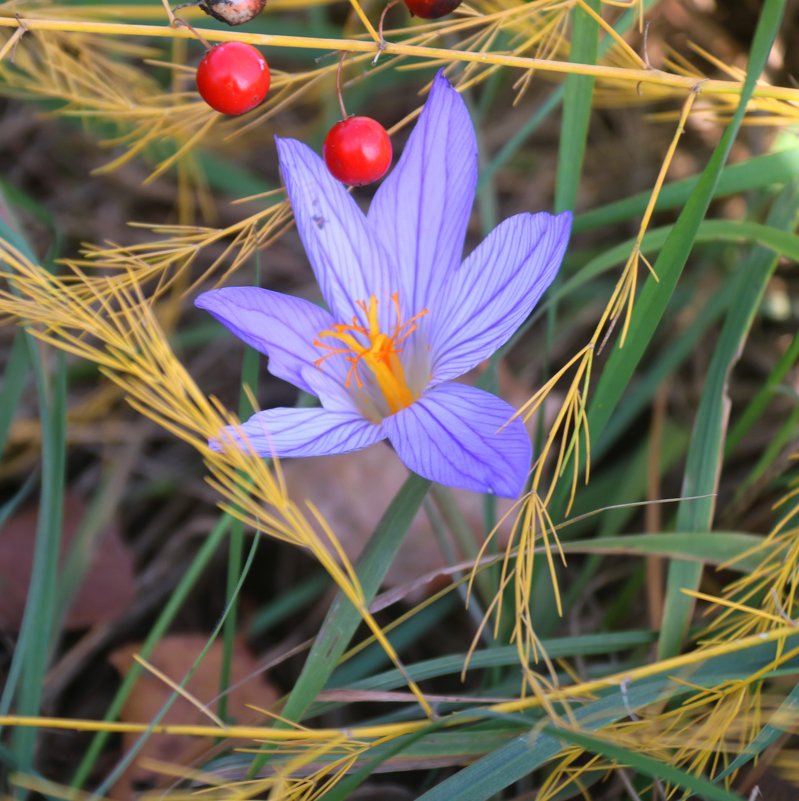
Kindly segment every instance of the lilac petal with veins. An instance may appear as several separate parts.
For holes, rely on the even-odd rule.
[[[370,226],[395,258],[402,285],[402,298],[407,314],[413,314],[440,299],[441,289],[461,261],[477,180],[477,146],[475,132],[463,100],[441,72],[435,78],[427,101],[398,163],[376,192],[368,216]]]
[[[334,320],[329,312],[314,304],[299,298],[255,287],[230,287],[205,292],[196,299],[195,305],[210,312],[213,316],[247,344],[269,357],[269,369],[272,374],[312,394],[317,394],[303,377],[303,370],[314,365],[323,353],[313,343],[319,331],[334,325]],[[342,381],[347,367],[343,364],[334,363],[329,367],[338,373]]]
[[[491,492],[502,497],[517,497],[523,489],[530,466],[532,450],[528,435],[520,419],[509,422],[515,410],[503,400],[479,389],[456,383],[448,382],[433,388],[414,404],[383,421],[383,429],[405,465],[418,474],[440,483],[481,492]]]
[[[452,276],[437,305],[435,316],[430,315],[430,329],[433,382],[438,382],[460,376],[491,355],[508,340],[530,313],[557,273],[567,245],[572,215],[567,212],[555,217],[546,213],[517,215],[504,221],[491,233]]]
[[[324,163],[315,152],[299,141],[276,138],[281,172],[294,213],[298,231],[325,300],[337,322],[349,322],[353,315],[361,316],[356,301],[368,301],[371,295],[388,299],[399,287],[393,260],[368,224],[364,215],[341,183],[332,177]],[[380,321],[388,324],[392,310],[384,301]]]
[[[228,426],[221,437],[210,444],[214,449],[221,450],[221,443],[231,440],[244,450],[252,450],[262,457],[295,457],[340,454],[359,450],[386,438],[380,427],[367,421],[359,414],[315,408],[276,408],[256,413],[239,427]]]

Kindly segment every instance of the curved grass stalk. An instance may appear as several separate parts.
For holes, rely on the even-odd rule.
[[[769,533],[759,545],[740,555],[741,559],[762,554],[762,564],[758,570],[731,583],[725,588],[723,597],[706,599],[713,602],[707,614],[715,613],[713,619],[701,636],[714,639],[744,635],[754,632],[764,632],[788,623],[796,625],[795,620],[799,606],[799,521],[799,506],[795,503],[799,494],[799,479],[792,479],[787,490],[774,506],[775,510],[784,510]],[[799,450],[794,449],[790,462],[799,461]],[[723,569],[727,564],[718,567]]]
[[[212,397],[203,394],[177,359],[163,336],[152,309],[136,289],[116,288],[111,298],[95,292],[92,281],[84,282],[83,292],[76,292],[76,283],[62,281],[31,262],[8,242],[0,242],[0,261],[6,266],[5,277],[13,290],[0,290],[0,312],[27,326],[40,339],[60,349],[96,363],[103,374],[120,387],[132,407],[199,451],[209,469],[208,483],[221,494],[221,509],[265,534],[308,550],[331,576],[357,610],[399,670],[404,671],[396,653],[366,606],[357,577],[335,536],[319,513],[309,504],[310,518],[288,497],[278,462],[273,471],[263,459],[222,438],[219,450],[209,447],[209,440],[218,439],[225,425],[237,425],[237,418]],[[420,689],[410,680],[410,686],[427,714],[432,712]]]
[[[641,252],[641,247],[679,142],[699,93],[697,85],[685,99],[676,130],[666,154],[640,223],[631,253],[588,343],[564,365],[518,410],[517,415],[529,420],[568,374],[572,373],[563,400],[550,426],[532,469],[531,490],[522,504],[518,506],[512,535],[507,545],[496,602],[490,605],[487,614],[494,614],[498,631],[502,596],[512,577],[515,598],[516,618],[511,639],[518,644],[523,667],[540,656],[530,610],[532,583],[537,541],[542,540],[558,613],[563,614],[553,553],[555,547],[564,565],[565,560],[548,507],[569,463],[571,470],[567,513],[573,504],[581,471],[587,484],[590,478],[590,434],[586,416],[591,371],[595,355],[604,345],[618,322],[622,321],[619,348],[624,346],[636,296],[637,278],[640,260],[652,271],[652,267]],[[475,569],[498,528],[494,527],[475,563]],[[515,562],[510,566],[510,555],[515,552]]]

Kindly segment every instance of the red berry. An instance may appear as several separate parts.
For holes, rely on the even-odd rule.
[[[220,21],[232,26],[248,22],[260,14],[267,0],[201,0],[198,4],[201,10]]]
[[[323,154],[325,162],[332,175],[343,183],[353,186],[365,185],[378,180],[388,171],[392,160],[392,148],[390,139],[385,129],[376,121],[368,117],[354,116],[341,121],[332,127],[326,136],[323,147]]]
[[[198,91],[207,104],[223,114],[234,115],[242,114],[258,106],[265,98],[269,89],[271,76],[266,60],[256,48],[248,44],[233,41],[223,43],[212,48],[206,53],[197,68],[196,79]]]
[[[416,16],[425,19],[438,19],[450,13],[461,4],[462,0],[404,0],[405,4],[410,12]]]

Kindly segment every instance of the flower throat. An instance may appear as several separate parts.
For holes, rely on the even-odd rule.
[[[363,388],[363,382],[359,374],[359,367],[363,365],[371,372],[387,405],[389,414],[393,414],[412,404],[416,398],[408,385],[399,355],[403,349],[401,345],[416,328],[416,321],[427,313],[427,309],[402,322],[398,293],[394,293],[390,296],[395,308],[397,320],[392,332],[388,334],[381,332],[378,317],[378,299],[372,294],[368,302],[361,300],[356,301],[357,307],[361,309],[366,317],[367,325],[361,325],[354,314],[351,324],[336,324],[319,333],[313,344],[329,352],[313,363],[318,367],[331,356],[342,355],[351,363],[345,384],[349,389],[354,381],[359,390]],[[338,344],[327,344],[323,339],[332,340]]]

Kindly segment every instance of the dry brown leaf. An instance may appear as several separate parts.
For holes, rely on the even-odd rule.
[[[122,541],[117,524],[112,520],[96,539],[89,566],[81,586],[69,607],[65,623],[67,629],[86,628],[117,619],[132,604],[136,591],[131,555]],[[37,509],[31,506],[16,514],[4,525],[0,534],[0,631],[15,631],[19,629],[24,611],[32,569],[37,520]],[[62,564],[84,518],[87,507],[76,494],[67,494],[63,510],[64,522],[61,555]]]
[[[161,783],[163,778],[146,768],[147,760],[155,760],[177,766],[188,766],[205,753],[213,743],[212,739],[183,736],[151,735],[134,761],[112,789],[110,796],[121,801],[129,801],[144,789]],[[258,714],[246,706],[268,708],[279,696],[278,691],[257,675],[259,665],[240,638],[234,642],[231,683],[227,704],[228,718],[239,723],[261,722]],[[147,661],[176,683],[180,683],[207,642],[206,635],[170,635],[160,641]],[[154,719],[174,691],[154,674],[145,671],[135,686],[122,711],[120,719],[126,722],[146,723]],[[216,713],[223,653],[223,644],[216,640],[186,686],[191,696]],[[179,697],[162,718],[161,723],[214,725],[212,720],[187,699]],[[122,647],[110,654],[109,660],[123,677],[135,663],[133,657],[141,650],[141,642]],[[126,733],[123,737],[123,749],[126,754],[138,739],[138,735]]]
[[[297,499],[307,498],[318,507],[340,541],[350,559],[356,559],[388,506],[408,476],[408,471],[393,452],[383,443],[358,452],[310,459],[287,460],[283,465],[290,496]],[[392,588],[411,583],[420,576],[447,565],[427,515],[422,509],[415,517],[384,582],[385,587]],[[464,490],[452,490],[452,494],[463,516],[474,533],[476,546],[480,547],[484,533],[482,495]],[[520,406],[531,394],[502,369],[500,373],[501,395],[515,407]],[[512,505],[507,499],[499,499],[497,505],[498,516],[502,516]],[[500,543],[507,538],[510,525],[504,525],[500,533]],[[412,600],[420,596],[417,592],[409,594]]]

